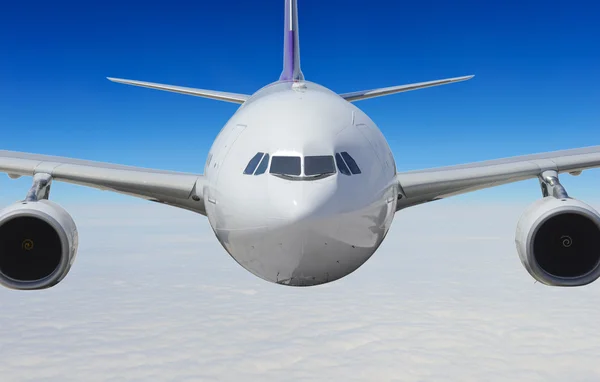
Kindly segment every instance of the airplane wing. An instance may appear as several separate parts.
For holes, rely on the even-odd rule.
[[[500,185],[539,177],[542,172],[551,170],[561,173],[567,172],[578,176],[583,170],[600,167],[600,146],[594,146],[585,148],[566,150],[507,158],[461,165],[398,173],[396,177],[399,186],[401,197],[398,202],[397,210],[418,204],[441,199],[456,195]]]
[[[458,77],[411,84],[395,86],[383,88],[359,91],[356,92],[340,94],[340,96],[349,102],[353,102],[366,99],[389,95],[397,93],[410,91],[459,82],[468,80],[474,77],[474,75],[470,75],[468,76]]]
[[[6,173],[12,178],[17,178],[21,176],[32,176],[39,173],[51,174],[53,180],[61,181],[134,196],[191,210],[205,215],[203,196],[205,181],[202,175],[147,169],[143,168],[53,156],[33,154],[0,150],[0,172]]]

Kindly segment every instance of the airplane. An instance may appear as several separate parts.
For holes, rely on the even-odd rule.
[[[124,194],[193,211],[207,217],[217,239],[234,260],[251,273],[267,281],[287,286],[314,286],[338,280],[355,271],[373,255],[386,237],[396,213],[406,208],[478,190],[528,179],[539,179],[542,197],[526,209],[517,225],[515,242],[522,265],[535,280],[550,286],[584,286],[600,277],[600,214],[588,205],[569,196],[559,180],[559,174],[579,175],[583,170],[600,167],[600,146],[559,151],[408,172],[397,172],[393,155],[385,138],[376,125],[354,102],[371,98],[469,80],[468,76],[340,94],[305,79],[300,64],[300,56],[297,0],[285,0],[284,47],[283,70],[278,80],[249,95],[113,78],[107,78],[114,82],[241,104],[239,108],[219,133],[209,151],[203,174],[173,172],[44,155],[5,151],[0,151],[0,170],[12,178],[32,176],[32,185],[24,199],[0,211],[0,285],[17,290],[37,290],[56,286],[69,272],[77,254],[78,235],[75,223],[67,211],[49,199],[52,181],[61,181]]]

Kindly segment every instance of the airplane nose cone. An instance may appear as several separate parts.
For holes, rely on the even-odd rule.
[[[322,284],[342,278],[360,267],[374,252],[383,239],[389,225],[393,212],[383,203],[361,203],[359,199],[353,199],[339,187],[338,180],[334,177],[312,181],[300,180],[286,181],[274,177],[278,184],[270,184],[266,191],[269,199],[269,204],[251,228],[221,231],[220,239],[228,251],[237,262],[252,273],[266,280],[276,283],[293,286],[309,286]]]
[[[275,228],[279,226],[293,224],[321,216],[331,213],[335,208],[335,197],[337,186],[336,178],[332,177],[329,179],[323,179],[319,181],[292,181],[278,184],[270,189],[271,210],[269,214],[269,226]]]
[[[295,181],[283,183],[272,196],[272,207],[268,219],[268,232],[263,236],[261,244],[261,263],[264,267],[258,275],[275,283],[296,286],[306,286],[322,284],[338,279],[357,269],[372,253],[372,248],[363,248],[348,242],[343,236],[347,230],[343,226],[357,217],[350,214],[342,214],[337,181],[335,177],[312,181]]]

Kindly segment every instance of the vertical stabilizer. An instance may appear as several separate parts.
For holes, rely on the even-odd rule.
[[[285,8],[284,55],[284,68],[280,78],[281,81],[298,81],[305,79],[300,67],[300,59],[298,19],[298,13],[297,0],[285,0]]]

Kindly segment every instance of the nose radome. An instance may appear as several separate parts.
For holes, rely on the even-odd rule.
[[[282,187],[278,188],[278,193],[272,199],[273,203],[268,226],[268,232],[262,237],[261,248],[261,259],[263,267],[260,273],[262,277],[274,282],[287,285],[317,285],[331,280],[335,275],[330,269],[332,265],[327,263],[327,248],[324,243],[330,241],[316,236],[318,231],[324,231],[318,228],[323,226],[325,220],[329,221],[328,227],[334,228],[335,212],[332,205],[337,187],[335,179],[333,181],[317,183],[317,181],[295,181],[281,182]],[[321,233],[327,237],[326,232]]]
[[[380,223],[373,223],[369,214],[355,202],[350,204],[356,209],[348,211],[347,199],[343,199],[343,189],[339,189],[336,178],[315,181],[278,179],[274,177],[268,188],[270,203],[254,229],[227,231],[227,247],[230,254],[245,268],[261,278],[276,283],[292,286],[318,285],[336,280],[345,276],[357,269],[370,257],[379,243],[380,239],[367,242],[363,236],[367,235],[369,239],[374,235],[370,228]]]
[[[337,183],[334,178],[326,182],[312,181],[290,181],[278,190],[277,194],[272,198],[273,202],[273,209],[270,217],[280,221],[284,224],[292,224],[305,221],[323,216],[333,211],[335,204],[335,196],[337,189]]]

